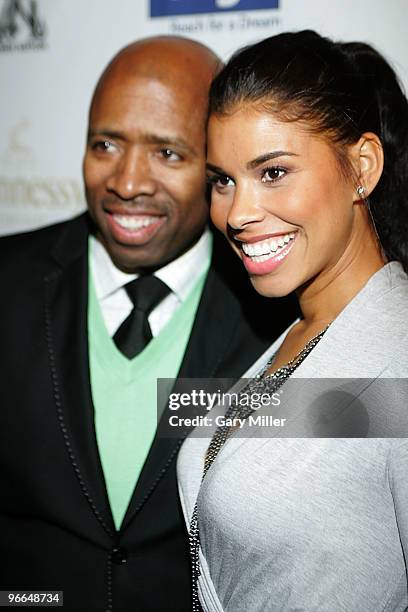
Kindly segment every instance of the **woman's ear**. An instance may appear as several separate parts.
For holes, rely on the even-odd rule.
[[[365,199],[371,194],[380,179],[383,170],[384,158],[383,150],[381,142],[378,136],[374,133],[370,132],[365,132],[360,138],[358,142],[351,147],[350,153],[353,166],[355,170],[356,182],[354,186],[354,196],[353,201]]]

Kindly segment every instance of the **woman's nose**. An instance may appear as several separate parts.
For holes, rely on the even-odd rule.
[[[250,187],[242,186],[237,186],[234,193],[232,205],[229,211],[227,219],[227,224],[235,233],[243,230],[253,223],[256,223],[263,220],[265,215],[263,209],[259,204],[255,193]]]

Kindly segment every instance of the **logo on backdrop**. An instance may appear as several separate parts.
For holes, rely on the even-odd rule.
[[[4,161],[6,163],[10,161],[19,163],[24,162],[31,162],[33,158],[33,151],[26,141],[27,140],[26,135],[31,128],[31,124],[25,117],[13,125],[8,134],[8,144]]]
[[[38,175],[38,160],[32,145],[33,139],[32,132],[33,124],[27,117],[22,117],[5,132],[0,148],[0,208],[3,218],[7,211],[11,220],[23,214],[33,217],[35,210],[46,215],[49,210],[65,210],[69,213],[77,213],[83,210],[85,206],[82,185],[76,178],[68,176],[53,177]],[[4,223],[2,223],[0,234],[4,233]]]
[[[150,5],[150,17],[175,16],[208,13],[214,13],[230,11],[249,11],[261,9],[274,9],[279,8],[279,0],[151,0]]]
[[[46,48],[46,36],[47,30],[46,25],[39,13],[37,0],[3,0],[0,16],[0,51],[6,52],[11,51],[21,51],[42,50]]]

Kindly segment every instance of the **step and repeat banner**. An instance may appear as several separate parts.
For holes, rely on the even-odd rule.
[[[283,31],[310,28],[341,40],[361,40],[375,45],[393,64],[404,84],[408,85],[408,21],[407,0],[111,0],[0,0],[0,85],[1,91],[0,138],[0,234],[9,234],[32,229],[66,219],[81,212],[85,206],[81,174],[81,164],[85,143],[88,107],[96,81],[106,64],[120,48],[136,39],[157,34],[171,34],[189,37],[207,44],[225,59],[238,47]]]

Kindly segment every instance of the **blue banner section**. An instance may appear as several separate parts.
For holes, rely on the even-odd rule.
[[[150,17],[185,15],[223,12],[230,11],[247,11],[263,9],[275,9],[279,7],[279,0],[150,0]]]

